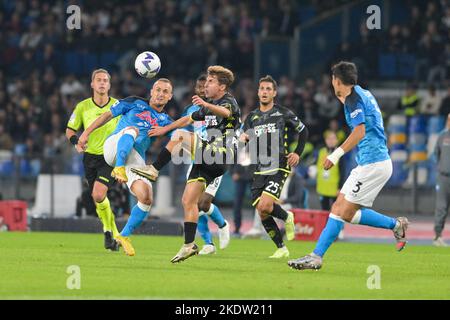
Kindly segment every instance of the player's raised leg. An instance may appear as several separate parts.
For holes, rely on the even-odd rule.
[[[182,202],[185,214],[184,219],[184,244],[176,255],[172,258],[171,262],[173,263],[182,261],[192,256],[193,255],[198,254],[199,250],[198,246],[194,242],[196,233],[199,210],[198,209],[198,202],[204,190],[205,186],[204,182],[197,181],[187,182],[183,195]]]
[[[132,149],[139,131],[136,127],[129,127],[124,129],[122,134],[117,143],[117,149],[115,166],[111,174],[114,178],[120,182],[127,182],[128,180],[125,170],[125,166],[128,157]]]
[[[142,167],[135,167],[131,169],[131,171],[154,182],[157,178],[159,174],[159,171],[171,161],[172,154],[177,154],[181,148],[192,154],[192,159],[194,156],[194,149],[195,143],[197,138],[195,134],[188,132],[184,130],[176,130],[173,134],[170,141],[168,143],[162,150],[157,157],[156,161],[151,165],[146,166]]]

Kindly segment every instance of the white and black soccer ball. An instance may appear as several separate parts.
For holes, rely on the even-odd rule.
[[[158,55],[150,51],[146,51],[141,53],[136,57],[135,62],[135,69],[138,74],[143,77],[148,78],[152,78],[157,75],[161,68],[161,63]]]

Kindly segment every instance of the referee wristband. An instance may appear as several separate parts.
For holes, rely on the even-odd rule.
[[[73,146],[74,144],[74,146],[78,144],[78,136],[76,135],[72,135],[69,140],[70,141]]]
[[[333,163],[335,165],[339,160],[345,153],[345,151],[340,147],[339,147],[332,153],[326,158]]]

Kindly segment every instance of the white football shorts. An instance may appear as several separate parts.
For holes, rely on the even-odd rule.
[[[391,159],[366,165],[358,166],[352,170],[341,190],[344,195],[346,200],[352,203],[358,204],[364,207],[371,207],[378,194],[390,178],[393,170]]]

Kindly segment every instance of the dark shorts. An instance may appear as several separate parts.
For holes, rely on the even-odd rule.
[[[85,176],[91,189],[93,188],[95,181],[97,181],[103,184],[109,188],[115,183],[115,179],[111,175],[113,168],[108,165],[105,160],[103,155],[96,155],[85,153],[83,159],[83,163],[85,171]]]
[[[198,181],[204,182],[208,185],[213,182],[216,178],[221,176],[226,172],[227,168],[226,164],[227,162],[227,155],[233,157],[229,161],[233,163],[234,161],[235,151],[229,148],[225,148],[220,145],[213,142],[211,143],[197,138],[196,141],[195,152],[193,156],[194,163],[191,171],[188,177],[187,183]],[[210,155],[211,157],[205,159],[205,155]],[[217,160],[217,164],[213,159]]]
[[[276,174],[266,175],[254,174],[252,184],[251,190],[252,196],[252,205],[255,207],[263,193],[268,195],[276,200],[279,200],[282,190],[289,173],[279,170]]]

